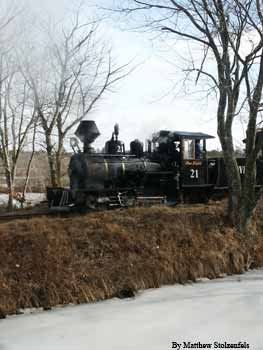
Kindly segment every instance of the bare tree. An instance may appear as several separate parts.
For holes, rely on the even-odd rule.
[[[110,90],[113,85],[128,74],[127,68],[128,64],[121,66],[116,66],[113,61],[111,52],[99,38],[99,22],[84,23],[79,20],[79,13],[76,13],[73,23],[70,28],[62,28],[56,36],[54,31],[48,34],[48,44],[45,48],[44,55],[38,66],[32,61],[27,63],[27,69],[23,71],[33,91],[34,101],[44,135],[44,140],[48,158],[51,182],[52,186],[62,186],[62,164],[65,139],[79,121],[88,115],[101,100],[105,93]]]
[[[37,128],[38,124],[38,120],[39,119],[35,118],[33,123],[32,138],[32,144],[30,155],[26,168],[25,179],[24,184],[22,190],[21,198],[20,200],[22,209],[24,206],[25,201],[26,203],[26,195],[30,178],[30,174],[32,166],[32,164],[35,154],[36,142]]]
[[[34,107],[30,103],[30,88],[27,82],[19,71],[14,59],[10,53],[5,51],[0,53],[0,157],[2,161],[9,196],[8,209],[13,210],[13,201],[15,193],[15,183],[17,166],[19,158],[26,144],[30,132],[36,120],[36,115]]]
[[[263,54],[262,50],[263,44],[263,6],[261,0],[153,0],[149,1],[129,0],[120,4],[120,11],[130,14],[143,13],[139,18],[144,20],[144,25],[158,30],[172,37],[186,41],[190,47],[198,48],[202,53],[201,59],[193,61],[190,67],[185,67],[188,73],[196,73],[196,83],[203,77],[211,81],[213,91],[217,97],[217,118],[218,134],[222,147],[226,168],[229,190],[229,216],[239,232],[245,232],[250,224],[257,201],[257,197],[255,193],[256,175],[256,161],[259,145],[256,139],[257,116],[260,109],[263,83]],[[242,184],[235,155],[232,128],[235,119],[244,109],[247,113],[246,172],[244,181]],[[211,58],[215,64],[211,66]]]

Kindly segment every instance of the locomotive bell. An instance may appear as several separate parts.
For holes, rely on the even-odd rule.
[[[90,144],[94,142],[96,138],[100,135],[100,133],[96,125],[95,121],[89,120],[85,120],[81,121],[75,133],[75,134],[80,140],[84,145],[84,152],[89,152],[92,150],[90,146]]]

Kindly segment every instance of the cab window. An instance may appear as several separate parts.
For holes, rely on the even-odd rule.
[[[204,159],[205,157],[205,149],[204,140],[196,139],[188,140],[190,139],[185,139],[184,142],[184,151],[183,153],[184,159]]]
[[[189,140],[185,139],[184,142],[184,159],[195,159],[195,140]]]

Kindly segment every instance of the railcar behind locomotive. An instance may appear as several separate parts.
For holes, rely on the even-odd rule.
[[[227,182],[225,172],[224,162],[222,158],[207,158],[206,141],[215,137],[203,133],[162,130],[152,136],[151,140],[148,140],[146,150],[144,150],[143,143],[136,139],[130,143],[130,151],[126,151],[124,143],[119,140],[119,128],[116,124],[111,138],[106,144],[102,153],[96,153],[91,145],[100,134],[94,121],[85,120],[80,122],[75,134],[83,144],[83,150],[80,149],[75,138],[71,140],[71,145],[74,151],[69,164],[68,171],[70,182],[70,188],[47,188],[47,196],[50,207],[103,208],[135,205],[136,203],[155,202],[163,202],[174,204],[184,201],[199,202],[206,201],[215,193],[221,193],[227,190]],[[263,160],[257,159],[257,183],[259,187],[263,184]],[[241,177],[245,174],[245,158],[239,158],[238,161]]]

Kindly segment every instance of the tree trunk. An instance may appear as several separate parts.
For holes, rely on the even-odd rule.
[[[58,185],[56,173],[56,166],[53,152],[53,148],[51,139],[51,135],[47,132],[45,133],[46,139],[46,148],[47,152],[48,160],[50,175],[51,185],[54,187],[58,187]]]
[[[14,208],[13,197],[14,193],[12,189],[11,188],[9,192],[8,203],[7,210],[8,212],[12,212]]]
[[[235,155],[231,133],[231,130],[225,131],[225,126],[220,129],[219,128],[218,133],[222,147],[223,155],[225,164],[225,168],[228,185],[228,191],[229,195],[228,202],[228,216],[231,222],[234,226],[239,227],[239,223],[240,215],[239,216],[242,194],[242,187],[240,175]]]
[[[240,208],[240,214],[239,231],[242,233],[246,233],[251,223],[257,202],[255,190],[256,180],[256,160],[253,155],[248,155],[246,162],[246,172],[242,188],[242,198]]]
[[[228,148],[225,152],[223,149],[224,155],[225,165],[229,191],[228,215],[232,223],[240,234],[246,234],[250,226],[253,216],[257,201],[255,190],[256,180],[256,162],[253,158],[253,154],[248,156],[246,162],[246,173],[242,184],[240,174],[236,160],[234,154],[231,155],[230,151]]]
[[[7,211],[11,212],[14,208],[14,205],[13,201],[14,197],[14,182],[13,182],[11,173],[9,169],[6,169],[6,181],[8,189],[8,200]]]
[[[241,202],[242,190],[241,181],[239,172],[237,162],[234,156],[235,155],[231,156],[228,151],[223,151],[224,155],[226,173],[228,184],[229,191],[228,210],[228,215],[233,225],[238,225],[239,221],[239,211]]]
[[[26,173],[26,177],[25,182],[23,188],[21,202],[21,207],[23,208],[26,201],[26,195],[29,181],[30,175],[31,167],[35,152],[34,144],[33,143],[33,147],[32,151],[27,167]]]
[[[59,141],[58,148],[56,154],[56,173],[57,183],[59,187],[62,187],[62,163],[63,151],[63,147],[64,139],[59,134]]]

